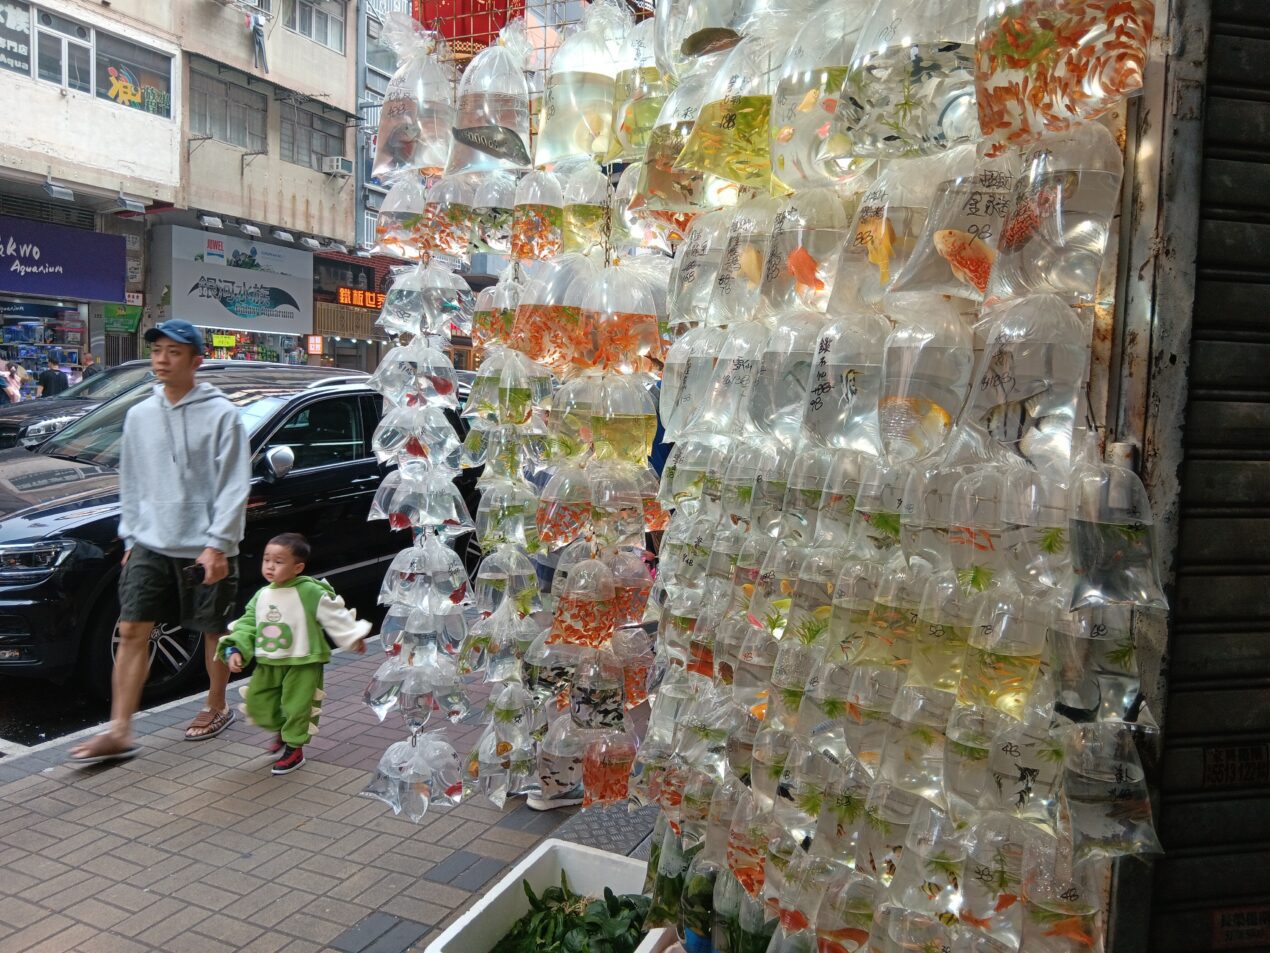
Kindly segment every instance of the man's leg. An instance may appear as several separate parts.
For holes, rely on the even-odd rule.
[[[207,708],[215,712],[227,710],[226,691],[230,675],[229,667],[220,659],[217,649],[218,641],[224,633],[216,634],[205,633],[203,639],[205,663],[210,682],[207,701]]]
[[[118,627],[119,642],[116,648],[112,684],[111,727],[110,734],[121,744],[131,742],[131,721],[138,708],[142,691],[149,672],[149,641],[156,623],[150,622],[121,622]]]

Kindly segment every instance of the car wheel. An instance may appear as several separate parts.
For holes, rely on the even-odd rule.
[[[200,673],[205,671],[201,634],[174,623],[158,623],[154,628],[148,642],[149,673],[142,695],[147,697],[172,691],[188,684]],[[119,636],[117,617],[103,613],[104,617],[86,652],[86,680],[91,691],[100,698],[107,699],[111,696],[111,678]]]

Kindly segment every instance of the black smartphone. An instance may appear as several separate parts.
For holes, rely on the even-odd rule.
[[[201,564],[196,563],[182,568],[182,574],[186,582],[191,585],[199,585],[203,583],[206,576],[206,572],[205,567]]]

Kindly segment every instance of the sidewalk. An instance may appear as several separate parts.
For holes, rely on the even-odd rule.
[[[201,698],[142,715],[135,725],[144,751],[135,760],[110,767],[77,769],[64,764],[71,740],[0,761],[0,953],[184,953],[255,952],[403,953],[421,950],[500,876],[542,839],[555,836],[629,854],[645,848],[653,812],[559,810],[537,814],[514,797],[499,811],[483,798],[446,810],[431,810],[420,825],[395,816],[383,803],[358,796],[388,744],[408,736],[394,712],[381,725],[360,698],[382,656],[337,655],[328,669],[322,730],[306,748],[307,765],[290,775],[272,777],[265,734],[240,718],[216,740],[185,743],[182,730],[200,706]],[[467,724],[447,726],[447,737],[463,757],[482,731],[478,713]]]

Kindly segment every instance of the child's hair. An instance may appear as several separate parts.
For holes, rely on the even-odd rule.
[[[298,562],[306,563],[311,553],[311,548],[306,538],[298,533],[288,532],[276,536],[269,540],[269,545],[275,545],[283,547],[290,551],[293,556]]]

